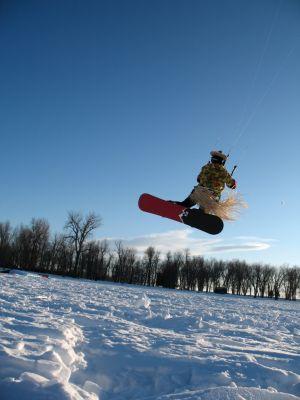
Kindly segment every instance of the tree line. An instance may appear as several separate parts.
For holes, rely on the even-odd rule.
[[[271,265],[258,263],[250,264],[244,261],[238,260],[225,261],[213,259],[206,259],[201,256],[191,256],[188,249],[173,253],[169,252],[163,257],[154,247],[150,246],[145,250],[143,256],[139,256],[134,248],[127,247],[120,241],[116,242],[113,250],[106,240],[91,240],[94,230],[101,226],[101,218],[92,212],[84,216],[78,212],[69,212],[62,233],[51,235],[49,223],[44,219],[32,219],[29,225],[21,225],[15,228],[8,222],[0,222],[0,267],[8,267],[19,268],[24,270],[97,280],[107,280],[115,282],[151,286],[158,286],[173,289],[200,291],[217,291],[221,288],[230,293],[240,295],[251,295],[255,297],[267,297],[276,299],[283,297],[288,300],[296,300],[300,287],[300,268],[296,266],[291,267],[287,265],[276,267]]]

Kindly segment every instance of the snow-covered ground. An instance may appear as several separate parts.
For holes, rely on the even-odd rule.
[[[86,281],[51,276],[48,278],[33,274],[0,274],[0,400],[62,400],[66,399],[137,400],[221,400],[225,399],[250,400],[297,399],[300,394],[300,302],[277,301],[209,294]]]

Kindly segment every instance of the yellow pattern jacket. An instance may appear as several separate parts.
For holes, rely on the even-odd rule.
[[[220,198],[221,194],[224,189],[225,185],[230,188],[235,188],[235,181],[223,165],[210,162],[204,166],[201,170],[197,178],[198,183],[202,186],[207,188],[211,190],[216,198]]]

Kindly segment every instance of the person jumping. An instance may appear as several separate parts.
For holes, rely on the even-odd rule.
[[[173,203],[181,205],[188,208],[198,205],[204,212],[216,215],[223,219],[232,220],[236,218],[235,214],[238,213],[240,208],[246,206],[242,199],[237,197],[237,195],[231,195],[226,199],[222,201],[221,199],[221,195],[226,185],[229,189],[236,189],[237,185],[236,181],[226,169],[225,166],[227,156],[221,151],[211,151],[211,160],[207,164],[203,166],[197,178],[197,184],[185,200],[181,201],[172,201]]]

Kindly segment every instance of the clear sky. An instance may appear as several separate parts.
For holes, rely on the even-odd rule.
[[[257,261],[300,264],[299,236],[300,78],[300,2],[296,0],[126,0],[71,0],[3,0],[0,4],[0,98],[1,172],[0,221],[10,220],[14,224],[29,223],[32,217],[47,218],[54,231],[62,231],[68,210],[95,211],[103,217],[103,225],[96,237],[122,238],[131,245],[153,243],[174,248],[191,247],[193,253],[225,258],[243,258],[250,262]],[[202,164],[207,163],[211,149],[231,150],[228,170],[237,162],[236,177],[239,189],[250,206],[238,222],[227,224],[219,237],[212,237],[198,231],[186,231],[182,225],[141,212],[137,206],[139,194],[146,192],[168,199],[182,199],[191,191]]]

